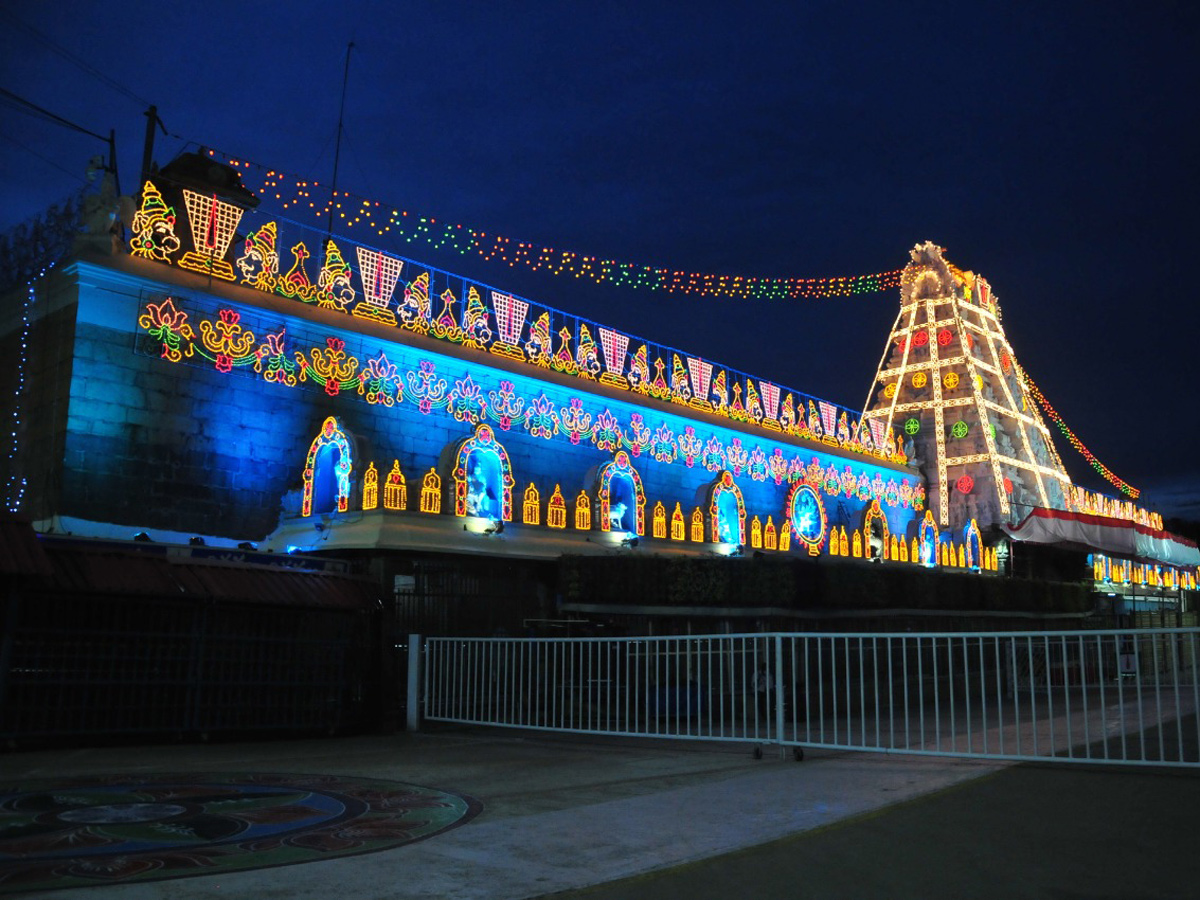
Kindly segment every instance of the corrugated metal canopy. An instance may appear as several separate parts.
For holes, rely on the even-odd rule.
[[[30,522],[7,514],[0,514],[0,575],[34,575],[49,576],[52,571],[50,563]]]
[[[41,585],[48,589],[78,593],[207,600],[267,605],[359,609],[375,608],[380,600],[380,587],[370,582],[349,576],[320,572],[305,572],[274,566],[219,562],[176,561],[165,555],[114,548],[110,546],[92,548],[71,544],[51,545],[47,549],[49,572]]]

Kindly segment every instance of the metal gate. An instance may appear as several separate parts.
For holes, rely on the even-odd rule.
[[[628,638],[411,638],[410,647],[423,649],[409,661],[409,721],[414,728],[420,714],[429,720],[578,733],[744,742],[792,747],[799,759],[805,747],[1019,760],[1046,760],[1200,766],[1200,671],[1197,667],[1200,628],[1079,632],[803,634],[786,633]]]

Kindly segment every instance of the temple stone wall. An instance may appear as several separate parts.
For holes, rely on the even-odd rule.
[[[361,508],[361,473],[374,461],[382,485],[396,458],[407,480],[409,509],[417,508],[422,476],[437,465],[446,497],[451,497],[450,448],[475,432],[471,421],[458,421],[445,407],[422,412],[411,381],[404,381],[404,398],[392,406],[368,403],[352,386],[330,393],[310,379],[289,387],[266,380],[248,364],[223,372],[198,352],[174,362],[163,357],[163,343],[137,323],[149,303],[165,298],[162,286],[123,274],[108,282],[100,269],[83,280],[72,340],[62,339],[55,372],[39,372],[38,379],[50,385],[69,371],[69,400],[61,458],[61,491],[54,503],[57,514],[119,525],[258,541],[277,526],[284,497],[300,488],[307,453],[325,418],[333,415],[351,442],[353,459],[349,511]],[[285,325],[290,359],[298,349],[323,345],[328,336],[346,341],[346,350],[365,360],[383,351],[402,373],[411,374],[430,363],[448,391],[468,376],[487,394],[510,381],[526,406],[543,397],[557,411],[580,399],[593,420],[607,410],[626,428],[637,413],[652,431],[665,422],[677,436],[691,425],[702,442],[714,434],[728,447],[736,437],[748,453],[759,447],[769,458],[777,446],[789,457],[820,458],[822,463],[899,481],[912,473],[877,467],[869,457],[831,455],[827,450],[778,442],[765,433],[744,432],[680,416],[672,406],[616,400],[537,377],[537,370],[519,374],[489,367],[492,356],[458,358],[330,327],[208,295],[177,294],[179,309],[188,311],[198,347],[202,321],[215,322],[221,309],[239,309],[240,324],[260,337]],[[573,444],[562,427],[549,439],[531,434],[520,416],[507,429],[492,415],[487,420],[511,460],[513,521],[520,521],[524,491],[532,480],[540,492],[542,523],[555,484],[561,485],[570,523],[581,487],[595,500],[594,470],[613,459],[613,450],[599,449],[587,435]],[[701,464],[659,463],[646,451],[629,455],[646,489],[645,535],[651,534],[654,503],[662,501],[668,520],[678,501],[687,522],[718,475]],[[781,528],[788,481],[754,480],[745,469],[734,477],[745,498],[747,524],[754,515]],[[831,524],[859,527],[865,500],[838,496],[824,501]],[[904,533],[915,516],[912,508],[886,508],[891,531]]]

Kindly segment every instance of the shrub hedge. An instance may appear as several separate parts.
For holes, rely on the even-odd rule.
[[[900,609],[1050,613],[1083,613],[1091,609],[1091,592],[1088,584],[1014,578],[960,571],[931,570],[905,565],[844,562],[829,564],[802,559],[724,558],[668,558],[649,555],[601,557],[564,557],[559,564],[559,585],[564,601],[619,606],[706,606],[710,607],[857,610]]]

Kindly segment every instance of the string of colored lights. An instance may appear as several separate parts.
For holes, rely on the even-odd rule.
[[[675,293],[746,299],[830,298],[874,293],[899,288],[902,269],[863,275],[830,278],[766,277],[687,272],[601,258],[520,241],[455,224],[440,223],[432,217],[420,216],[343,191],[324,191],[319,182],[302,179],[210,149],[206,152],[246,174],[258,172],[263,180],[256,193],[273,197],[281,203],[283,210],[309,213],[322,222],[332,213],[344,228],[372,229],[379,237],[389,233],[408,243],[420,241],[436,249],[477,254],[487,261],[498,261],[556,275],[587,279],[595,283]]]
[[[1022,367],[1016,366],[1017,370],[1025,387],[1072,445],[1088,462],[1093,468],[1112,485],[1132,499],[1136,499],[1140,494],[1140,490],[1132,487],[1117,476],[1098,460],[1066,424]]]

